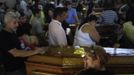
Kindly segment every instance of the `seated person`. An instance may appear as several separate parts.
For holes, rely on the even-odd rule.
[[[110,5],[106,3],[104,5],[104,11],[101,13],[99,21],[102,25],[113,25],[117,24],[118,20],[118,16],[116,12],[113,10],[112,9],[113,6]]]
[[[134,10],[133,12],[134,8],[133,4],[134,6],[134,1],[130,1],[130,3],[128,5],[128,10],[126,12],[126,21],[123,25],[123,30],[127,38],[134,44],[134,16],[133,18],[134,14]]]
[[[100,38],[100,36],[95,27],[96,25],[97,17],[94,15],[90,15],[90,16],[86,18],[84,22],[77,28],[75,35],[74,42],[74,46],[88,46],[91,47],[89,46],[94,45],[99,42]]]
[[[120,43],[123,48],[134,48],[134,16],[133,18],[134,14],[134,10],[133,12],[134,8],[134,5],[133,7],[134,3],[133,0],[131,0],[129,4],[128,3],[128,8],[126,12],[126,16],[125,14],[126,18],[125,20],[127,21],[123,24],[123,28],[124,38],[123,36],[120,42],[122,43]],[[124,41],[125,39],[125,43]]]
[[[128,39],[131,40],[131,41],[134,45],[134,26],[132,22],[130,21],[123,24],[123,30]]]
[[[85,55],[83,59],[84,63],[84,69],[77,73],[75,74],[78,75],[114,75],[114,73],[110,70],[106,68],[106,66],[108,59],[108,55],[104,49],[100,46],[93,46],[89,48],[85,48]]]

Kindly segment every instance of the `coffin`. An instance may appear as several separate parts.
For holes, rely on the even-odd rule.
[[[43,55],[36,55],[29,57],[26,63],[27,75],[73,75],[77,72],[83,68],[83,63],[82,59],[80,55],[74,55],[73,53],[74,49],[72,48],[65,49],[51,48],[53,49],[48,49],[50,50]],[[116,52],[114,48],[105,48],[106,52],[110,54],[112,56],[109,59],[107,66],[107,67],[112,69],[116,74],[134,74],[134,50],[132,49],[122,49],[118,48],[117,47]]]
[[[75,55],[73,54],[74,50],[73,48],[62,49],[56,48],[49,48],[49,50],[47,50],[47,52],[43,55],[36,55],[29,57],[26,63],[27,71],[27,75],[72,75],[76,72],[82,69],[83,67],[83,63],[82,59],[80,55]]]

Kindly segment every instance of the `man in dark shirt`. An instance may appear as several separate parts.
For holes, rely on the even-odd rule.
[[[17,36],[15,32],[15,31],[18,26],[18,24],[17,19],[18,19],[15,13],[10,11],[11,12],[8,12],[5,14],[4,21],[5,26],[3,30],[0,33],[0,51],[2,55],[3,61],[2,60],[6,73],[6,75],[26,75],[25,70],[25,65],[24,63],[25,57],[40,53],[44,52],[43,51],[43,49],[39,48],[35,49],[37,50],[28,51],[22,50],[20,41],[19,41]]]

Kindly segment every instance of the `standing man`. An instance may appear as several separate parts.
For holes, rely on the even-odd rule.
[[[52,46],[61,46],[59,47],[67,46],[67,40],[66,35],[61,23],[62,22],[66,19],[67,15],[67,9],[62,7],[59,7],[54,10],[54,15],[52,16],[54,16],[52,21],[50,22],[49,27],[49,45]]]
[[[67,16],[66,21],[69,25],[71,24],[75,24],[76,26],[79,22],[78,15],[77,17],[77,12],[75,8],[72,8],[72,4],[71,1],[66,1],[64,4],[64,5],[68,10],[68,18]]]
[[[70,30],[69,34],[67,34],[67,40],[69,45],[72,45],[73,44],[73,40],[71,40],[75,38],[74,37],[76,29],[79,25],[79,19],[78,18],[76,9],[72,7],[72,1],[67,1],[69,0],[65,1],[64,5],[68,10],[67,14],[68,16],[65,21],[66,26],[65,28],[65,25],[63,26],[66,31],[67,32],[68,32],[67,29],[71,29]]]
[[[24,60],[25,62],[25,59],[24,57],[26,57],[40,53],[41,53],[44,51],[40,48],[36,48],[35,50],[29,51],[22,50],[21,42],[19,40],[15,32],[15,31],[18,26],[18,18],[15,13],[10,11],[11,12],[7,12],[5,15],[4,20],[4,24],[5,24],[4,28],[0,33],[0,52],[2,55],[3,60],[2,62],[4,63],[2,63],[4,66],[5,72],[6,74],[4,75],[26,75]]]

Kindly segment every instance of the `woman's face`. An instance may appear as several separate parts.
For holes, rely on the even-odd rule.
[[[83,60],[84,60],[84,68],[87,69],[91,68],[98,69],[100,64],[99,59],[97,58],[95,59],[91,58],[93,57],[88,54],[85,54],[85,56]]]
[[[83,57],[84,65],[85,70],[86,69],[90,68],[94,68],[94,63],[92,62],[94,62],[92,58],[93,57],[91,57],[87,54],[86,53],[84,59]]]

